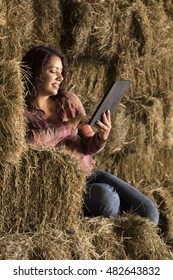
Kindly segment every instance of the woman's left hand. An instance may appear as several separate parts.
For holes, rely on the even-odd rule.
[[[103,113],[102,118],[102,122],[97,120],[96,125],[98,131],[99,139],[102,141],[106,141],[108,138],[110,131],[112,127],[111,124],[111,119],[110,113],[109,109],[106,113]]]

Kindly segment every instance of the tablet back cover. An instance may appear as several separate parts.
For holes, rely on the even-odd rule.
[[[131,81],[129,80],[116,80],[109,92],[104,96],[96,110],[91,118],[89,122],[90,125],[94,125],[97,120],[101,120],[101,115],[109,109],[111,114],[112,115],[121,101],[125,94],[131,83]]]

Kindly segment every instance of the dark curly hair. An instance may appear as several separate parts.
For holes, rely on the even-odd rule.
[[[65,56],[60,52],[52,48],[43,46],[38,46],[31,49],[26,53],[22,59],[22,63],[21,64],[23,80],[25,88],[25,99],[26,105],[28,109],[34,109],[35,107],[34,102],[37,96],[42,83],[43,79],[44,72],[49,61],[51,57],[55,55],[59,57],[61,59],[63,67],[62,73],[63,79],[62,83],[60,85],[58,96],[57,95],[53,97],[51,97],[56,99],[60,95],[62,96],[65,92],[66,88],[67,72],[67,61]]]

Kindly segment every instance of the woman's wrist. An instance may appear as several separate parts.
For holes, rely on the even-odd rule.
[[[98,140],[102,142],[106,142],[108,140],[108,136],[107,138],[105,137],[106,138],[100,137],[99,132],[98,134]]]

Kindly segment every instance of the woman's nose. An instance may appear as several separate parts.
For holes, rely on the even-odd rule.
[[[62,82],[63,81],[63,77],[62,74],[58,73],[56,78],[57,80]]]

